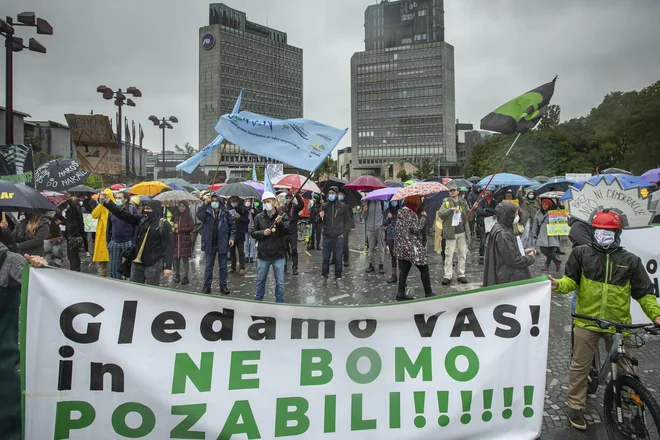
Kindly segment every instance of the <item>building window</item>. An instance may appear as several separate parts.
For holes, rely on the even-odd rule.
[[[427,11],[425,10],[421,10],[419,11],[418,12],[418,16],[425,16],[427,15]]]

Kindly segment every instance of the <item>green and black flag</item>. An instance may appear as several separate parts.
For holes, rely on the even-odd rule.
[[[481,121],[481,129],[498,132],[503,134],[524,133],[535,127],[545,113],[555,90],[555,84],[557,77],[550,82],[542,85],[524,94],[517,97],[501,106],[486,116]]]

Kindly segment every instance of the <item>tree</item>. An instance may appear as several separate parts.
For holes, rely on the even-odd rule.
[[[397,173],[396,177],[402,181],[403,182],[409,181],[412,176],[408,174],[405,170],[404,168]]]
[[[326,180],[330,177],[337,175],[337,162],[329,155],[324,162],[319,166],[315,172],[315,176],[316,180]]]
[[[187,159],[193,156],[197,153],[197,151],[189,142],[185,142],[185,143],[182,148],[176,144],[174,146],[175,151],[186,155]]]
[[[103,180],[101,176],[97,174],[91,173],[88,177],[85,182],[84,185],[88,186],[94,189],[100,189],[103,185]]]
[[[413,175],[420,180],[424,180],[433,177],[435,174],[435,167],[433,159],[429,157],[423,157],[420,161],[416,167],[416,169]]]
[[[547,107],[547,112],[543,116],[540,121],[538,126],[539,130],[544,130],[556,128],[560,123],[560,119],[561,109],[559,105],[551,104]]]

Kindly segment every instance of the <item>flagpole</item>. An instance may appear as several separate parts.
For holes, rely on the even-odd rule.
[[[212,181],[210,185],[211,185],[215,184],[215,180],[217,176],[221,162],[226,146],[227,143],[226,138],[223,142],[223,147],[220,154],[219,159],[215,173]]]
[[[522,133],[518,133],[518,134],[504,156],[503,157],[497,167],[495,171],[491,176],[490,180],[484,187],[480,193],[475,203],[471,208],[466,219],[470,219],[475,209],[475,205],[479,205],[478,204],[482,197],[485,192],[490,185],[496,175],[512,150]]]

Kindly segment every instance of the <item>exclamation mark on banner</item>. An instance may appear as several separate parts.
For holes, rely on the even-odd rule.
[[[534,388],[533,386],[524,386],[524,401],[525,407],[523,411],[524,417],[529,418],[533,417],[534,411],[531,406],[533,402]]]
[[[449,424],[450,420],[448,416],[443,414],[448,412],[448,405],[449,391],[438,391],[437,394],[439,413],[441,414],[438,419],[438,425],[445,428]]]
[[[511,410],[513,398],[513,390],[514,392],[513,386],[509,388],[503,388],[504,402],[504,407],[507,408],[502,411],[502,416],[505,420],[511,418],[512,414],[512,410]]]
[[[483,391],[483,401],[484,411],[482,415],[482,420],[485,422],[489,422],[492,418],[492,412],[490,411],[492,407],[493,389],[488,389]]]
[[[530,330],[530,335],[534,337],[536,337],[539,335],[540,331],[537,325],[538,325],[539,321],[540,313],[540,306],[536,305],[532,305],[530,306],[529,306],[532,319],[532,323],[533,325]]]
[[[426,419],[422,414],[424,413],[425,399],[425,392],[413,392],[415,411],[419,415],[415,417],[414,421],[414,425],[418,428],[423,428],[426,424]]]
[[[471,408],[472,400],[472,391],[460,391],[461,396],[462,406],[464,414],[461,416],[460,420],[462,424],[468,424],[471,420],[471,416],[469,412]]]
[[[389,425],[390,429],[399,429],[401,426],[401,413],[400,392],[391,392],[389,398],[390,406],[390,410]]]

